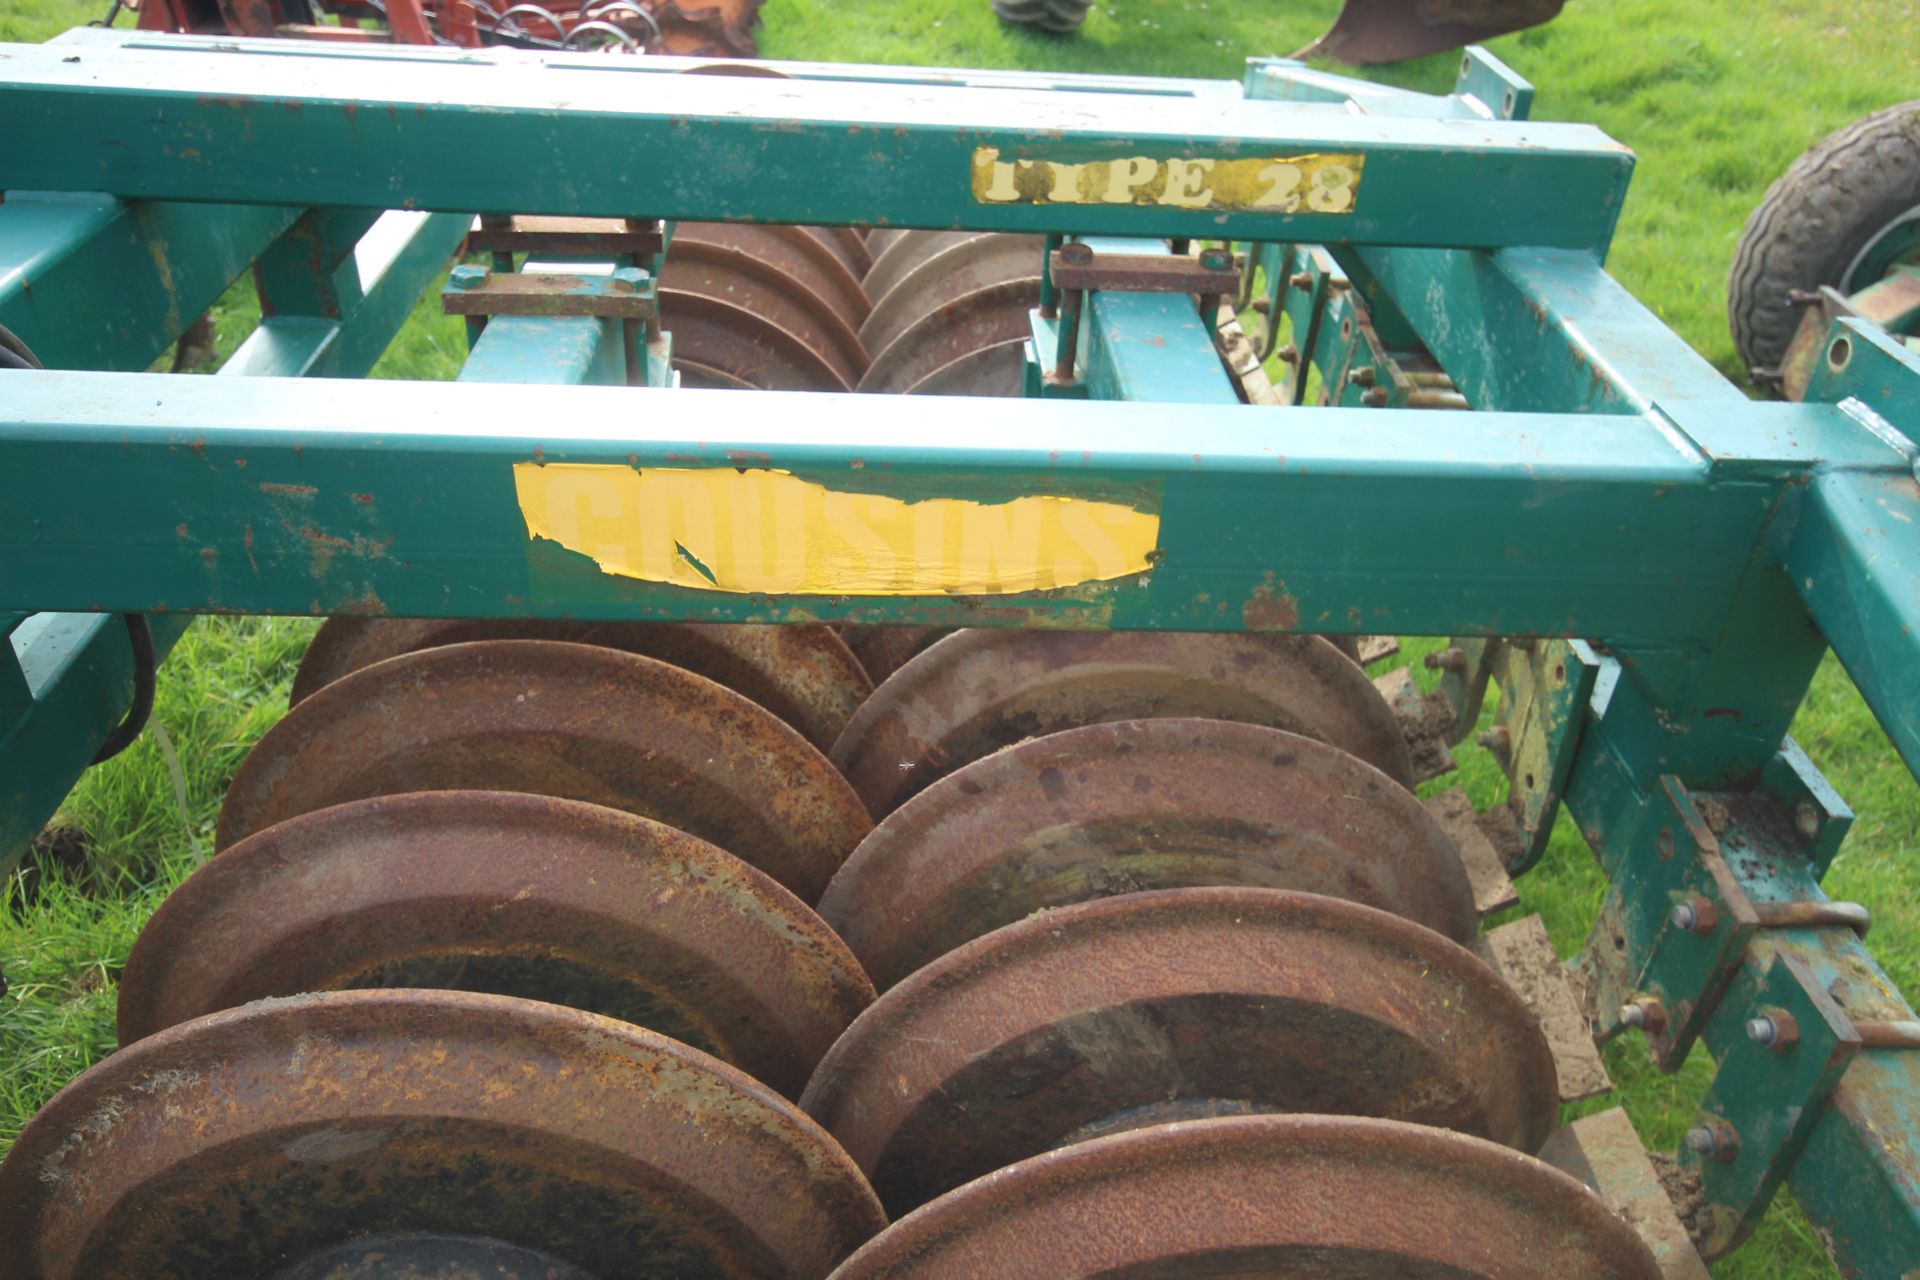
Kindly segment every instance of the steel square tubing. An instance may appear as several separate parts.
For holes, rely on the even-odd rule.
[[[45,46],[0,45],[0,180],[10,185],[164,198],[315,205],[826,223],[1489,247],[1524,244],[1598,250],[1610,235],[1632,165],[1631,153],[1589,126],[1447,119],[1379,120],[1320,105],[1021,88],[632,74],[617,59],[552,59],[520,52],[421,51],[400,76],[387,61],[293,48],[134,41],[104,37]],[[1350,212],[1188,208],[1153,202],[989,203],[974,198],[976,151],[991,148],[1003,159],[1067,163],[1365,155]]]
[[[289,382],[82,373],[11,373],[0,465],[0,608],[101,610],[796,619],[830,617],[1082,627],[1588,634],[1652,644],[1703,643],[1713,635],[1779,493],[1779,481],[1749,473],[1729,481],[1679,433],[1653,419],[1017,401],[928,398],[915,405],[915,443],[902,443],[898,402],[884,397],[388,382],[334,383],[325,396]],[[1032,595],[868,597],[734,594],[611,576],[583,555],[530,535],[516,498],[512,465],[536,460],[648,468],[780,469],[835,490],[1000,504],[1030,494],[1115,500],[1160,516],[1152,572]]]
[[[15,332],[49,368],[143,369],[162,353],[299,215],[298,209],[264,206],[218,206],[158,203],[127,204],[103,195],[26,192],[0,162],[0,187],[10,188],[0,210],[0,322]],[[0,135],[11,131],[11,123],[0,123]]]

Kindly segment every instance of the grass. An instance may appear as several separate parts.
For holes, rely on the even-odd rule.
[[[1593,121],[1641,156],[1610,265],[1623,282],[1728,376],[1740,376],[1724,320],[1724,276],[1742,223],[1772,178],[1818,137],[1855,117],[1910,96],[1920,0],[1846,4],[1817,0],[1739,6],[1719,0],[1573,0],[1554,24],[1493,42],[1493,49],[1537,85],[1536,118]],[[86,864],[64,870],[41,858],[0,887],[0,961],[13,985],[0,1012],[0,1147],[53,1090],[113,1047],[114,978],[138,929],[158,901],[205,856],[224,784],[250,744],[277,717],[311,622],[203,620],[162,671],[153,728],[123,757],[84,776],[59,819],[85,835]],[[1309,41],[1333,16],[1335,0],[1101,0],[1080,35],[1066,41],[1001,29],[982,0],[768,0],[761,46],[767,57],[1237,77],[1243,55],[1284,53]],[[1920,794],[1841,670],[1829,660],[1795,726],[1796,737],[1861,815],[1826,884],[1833,897],[1866,901],[1875,910],[1874,951],[1910,1000],[1920,989]],[[1579,837],[1563,819],[1545,863],[1521,883],[1525,910],[1541,912],[1564,954],[1579,948],[1605,887]],[[1637,1044],[1617,1043],[1607,1051],[1619,1094],[1650,1146],[1677,1144],[1712,1071],[1700,1057],[1672,1078],[1653,1072]],[[1811,1228],[1782,1198],[1749,1246],[1713,1271],[1745,1279],[1834,1275]],[[461,329],[425,300],[375,376],[447,378],[459,367]],[[0,40],[41,40],[101,15],[101,0],[10,0],[0,11]],[[1433,92],[1450,88],[1454,57],[1445,55],[1372,73],[1394,83]],[[242,339],[258,309],[243,282],[217,308],[222,356]],[[1461,776],[1482,807],[1496,798],[1500,781],[1483,753],[1467,749]],[[1412,659],[1433,644],[1410,644]]]

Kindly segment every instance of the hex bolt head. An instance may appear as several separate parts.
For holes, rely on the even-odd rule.
[[[1352,372],[1351,381],[1364,388],[1374,387],[1376,380],[1376,370],[1371,366],[1364,366]]]
[[[1708,899],[1695,896],[1675,905],[1669,916],[1669,923],[1673,928],[1696,934],[1712,933],[1717,925],[1717,909],[1714,903]]]
[[[1802,837],[1810,841],[1819,835],[1823,825],[1822,815],[1817,807],[1810,801],[1802,801],[1796,806],[1795,815],[1796,828]]]
[[[1304,291],[1310,289],[1313,284],[1313,277],[1310,272],[1302,271],[1296,273],[1289,277],[1288,282],[1291,287]]]
[[[1299,362],[1299,350],[1293,343],[1286,343],[1276,351],[1275,356],[1280,362],[1291,365]]]
[[[1476,739],[1478,744],[1496,755],[1504,757],[1511,753],[1511,732],[1504,726],[1496,726],[1479,734]]]
[[[492,275],[489,268],[475,264],[462,264],[453,267],[449,275],[449,286],[456,289],[467,290],[478,288],[484,285]]]
[[[1060,259],[1064,262],[1075,265],[1085,265],[1091,263],[1095,256],[1095,252],[1091,246],[1080,242],[1070,242],[1063,245],[1058,252]]]
[[[649,280],[649,273],[642,269],[631,267],[621,267],[611,272],[611,279],[616,287],[624,291],[633,291],[643,288]]]
[[[1362,396],[1362,404],[1366,407],[1382,407],[1387,403],[1388,393],[1385,388],[1373,387],[1364,392]]]
[[[1198,256],[1198,261],[1203,268],[1213,271],[1226,271],[1233,267],[1233,256],[1228,250],[1221,248],[1210,248],[1202,250]]]
[[[1253,299],[1251,306],[1251,310],[1258,314],[1265,315],[1269,314],[1271,310],[1271,299],[1265,296]]]
[[[1427,654],[1423,660],[1425,667],[1431,670],[1440,670],[1464,675],[1468,666],[1468,656],[1465,650],[1458,646],[1450,646],[1440,651]]]
[[[1779,1010],[1771,1010],[1749,1020],[1746,1024],[1747,1037],[1754,1043],[1771,1048],[1782,1053],[1798,1041],[1797,1021],[1791,1015]]]
[[[1637,1029],[1649,1035],[1658,1036],[1664,1031],[1668,1019],[1663,1006],[1658,999],[1646,998],[1622,1006],[1619,1012],[1619,1020],[1623,1025]]]
[[[1738,1155],[1738,1139],[1730,1128],[1716,1123],[1697,1125],[1689,1130],[1685,1139],[1687,1148],[1699,1155],[1721,1161],[1731,1161]]]

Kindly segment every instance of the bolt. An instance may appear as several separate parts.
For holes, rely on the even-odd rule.
[[[462,290],[471,290],[485,285],[492,274],[489,268],[474,264],[462,264],[454,267],[449,276],[449,287]]]
[[[1380,407],[1386,405],[1388,398],[1388,393],[1385,388],[1375,387],[1365,391],[1362,397],[1362,405],[1368,407]]]
[[[1499,756],[1507,756],[1511,750],[1511,732],[1504,726],[1496,726],[1479,734],[1476,740],[1480,746]]]
[[[1676,929],[1698,934],[1712,933],[1717,924],[1717,908],[1713,902],[1703,897],[1692,897],[1674,906],[1669,916],[1669,923]]]
[[[1746,1032],[1751,1042],[1780,1051],[1785,1051],[1798,1041],[1797,1021],[1789,1014],[1777,1010],[1751,1018],[1746,1025]]]
[[[1251,309],[1256,313],[1263,315],[1269,314],[1271,310],[1271,299],[1263,296],[1252,300]]]
[[[1795,812],[1796,828],[1804,839],[1811,841],[1819,835],[1822,827],[1822,816],[1818,808],[1811,801],[1802,801],[1797,806]]]
[[[1686,1135],[1686,1147],[1697,1154],[1720,1161],[1731,1161],[1736,1157],[1738,1150],[1738,1140],[1732,1130],[1718,1123],[1695,1125]]]
[[[1287,343],[1276,351],[1275,356],[1280,362],[1291,365],[1297,363],[1299,359],[1299,350],[1293,343]]]
[[[644,288],[650,278],[648,272],[639,268],[623,267],[615,270],[611,273],[611,279],[616,289],[629,292]]]
[[[1440,670],[1464,675],[1468,667],[1468,657],[1465,650],[1457,646],[1450,646],[1444,650],[1427,654],[1423,660],[1426,668],[1432,670]]]
[[[1351,380],[1359,386],[1369,388],[1374,386],[1376,381],[1376,370],[1370,366],[1363,366],[1352,373]]]
[[[1226,271],[1233,267],[1233,255],[1224,248],[1209,248],[1201,251],[1197,259],[1203,268],[1213,271]]]
[[[1622,1006],[1619,1012],[1619,1021],[1625,1026],[1640,1030],[1650,1035],[1658,1036],[1664,1030],[1667,1018],[1664,1008],[1657,999],[1644,999]]]
[[[1093,261],[1095,254],[1091,246],[1080,242],[1071,242],[1062,246],[1058,253],[1063,262],[1074,265],[1087,265]]]
[[[1291,287],[1304,291],[1310,289],[1313,284],[1313,277],[1309,272],[1301,271],[1290,276],[1288,282]]]

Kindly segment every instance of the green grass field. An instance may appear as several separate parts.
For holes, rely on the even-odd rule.
[[[1493,42],[1493,49],[1537,85],[1536,118],[1592,121],[1637,150],[1641,160],[1610,264],[1624,283],[1729,376],[1740,376],[1723,316],[1726,270],[1743,220],[1774,176],[1821,135],[1863,113],[1915,95],[1920,2],[1796,0],[1754,6],[1715,0],[1573,0],[1554,24]],[[224,784],[250,745],[283,710],[288,682],[313,623],[293,620],[209,620],[191,632],[162,672],[153,727],[128,753],[83,778],[58,821],[85,840],[78,866],[42,856],[9,880],[0,899],[0,961],[13,985],[0,1008],[0,1149],[53,1090],[113,1047],[114,979],[141,924],[164,894],[206,856]],[[982,0],[768,0],[762,42],[767,57],[1237,77],[1244,55],[1288,53],[1324,28],[1337,0],[1102,0],[1080,36],[1062,40],[1002,30]],[[1920,793],[1838,666],[1829,661],[1796,725],[1795,735],[1861,816],[1826,885],[1835,898],[1863,900],[1875,910],[1874,951],[1911,1000],[1920,990]],[[1674,1078],[1651,1071],[1639,1046],[1622,1042],[1607,1051],[1619,1092],[1649,1146],[1671,1148],[1685,1131],[1712,1067],[1699,1057]],[[1546,864],[1523,882],[1524,910],[1542,912],[1564,954],[1577,950],[1605,888],[1580,839],[1563,819]],[[1750,1279],[1834,1275],[1810,1226],[1783,1202],[1744,1251],[1715,1267],[1715,1275]],[[377,372],[378,376],[451,377],[464,347],[459,326],[425,302]],[[0,40],[41,40],[101,15],[102,0],[3,0]],[[1436,92],[1451,86],[1455,57],[1445,55],[1372,73],[1395,83]],[[221,354],[243,338],[255,309],[244,283],[220,305]],[[1481,752],[1463,751],[1463,774],[1481,806],[1494,799],[1497,775]]]

